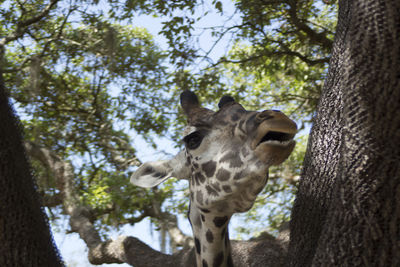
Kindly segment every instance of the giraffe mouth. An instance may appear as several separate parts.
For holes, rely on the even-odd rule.
[[[296,142],[293,139],[297,130],[294,128],[284,127],[275,128],[266,127],[262,127],[258,133],[257,138],[255,138],[252,144],[252,148],[257,156],[261,161],[269,164],[270,165],[278,165],[284,161],[290,154],[293,150]]]
[[[294,146],[295,142],[293,139],[297,132],[297,128],[296,123],[285,117],[280,119],[267,120],[260,124],[256,131],[254,138],[251,144],[251,148],[254,150],[263,150],[274,147],[278,149],[285,149]]]
[[[259,140],[256,146],[256,147],[262,144],[266,144],[275,145],[285,146],[293,142],[293,137],[294,139],[295,134],[282,132],[276,131],[269,131],[263,136],[262,136],[261,140]]]

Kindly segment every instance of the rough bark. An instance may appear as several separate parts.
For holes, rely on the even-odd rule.
[[[329,73],[322,91],[316,115],[313,119],[313,124],[308,143],[307,152],[303,164],[303,170],[299,184],[299,188],[292,211],[291,230],[291,239],[289,247],[290,259],[290,266],[310,266],[325,219],[330,200],[331,189],[337,174],[337,164],[339,156],[340,146],[340,141],[342,134],[341,120],[342,100],[341,73],[344,69],[344,63],[340,56],[343,52],[344,48],[343,43],[345,30],[340,22],[337,28],[332,54]],[[348,9],[340,4],[339,15],[339,20],[345,21],[348,15]]]
[[[362,0],[340,1],[339,18],[329,73],[319,104],[304,163],[304,168],[292,215],[288,266],[400,266],[400,248],[399,244],[400,220],[399,196],[400,190],[400,118],[397,113],[400,108],[400,4],[397,0],[388,1]]]
[[[45,213],[41,206],[31,170],[22,143],[22,133],[19,121],[11,107],[10,103],[5,91],[4,82],[0,71],[0,183],[1,192],[0,197],[0,266],[63,266],[62,261],[54,245]]]

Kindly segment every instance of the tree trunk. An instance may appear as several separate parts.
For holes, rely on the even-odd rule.
[[[13,111],[6,95],[4,83],[0,70],[0,182],[1,193],[0,196],[0,266],[63,266],[63,264],[53,242],[46,215],[41,207],[32,174],[22,143],[22,133],[19,121]]]
[[[323,90],[305,159],[303,172],[292,213],[288,266],[400,266],[400,115],[400,2],[396,0],[385,1],[367,0],[344,0],[339,3],[339,19],[328,77]]]

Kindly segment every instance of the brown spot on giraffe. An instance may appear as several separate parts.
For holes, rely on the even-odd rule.
[[[240,167],[243,163],[240,157],[237,153],[233,152],[229,151],[231,152],[229,152],[221,158],[220,163],[227,162],[229,163],[229,167],[232,168]]]
[[[198,172],[196,172],[194,176],[194,180],[195,180],[197,185],[199,185],[205,182],[206,180],[206,179],[202,173]]]
[[[214,183],[210,183],[210,186],[217,191],[217,192],[221,190],[220,185],[218,182],[212,182]]]
[[[213,263],[213,267],[220,267],[222,265],[224,258],[224,254],[225,253],[221,252],[217,254],[214,259]]]
[[[213,233],[209,230],[207,230],[206,235],[206,240],[209,242],[207,243],[212,243],[214,239]]]
[[[216,162],[214,161],[209,161],[201,165],[201,167],[207,177],[212,177],[214,175],[216,168]]]
[[[215,217],[213,221],[215,226],[219,228],[225,225],[229,218],[226,216],[222,216],[224,217]]]
[[[231,193],[232,191],[231,187],[228,185],[223,185],[222,188],[226,193]]]
[[[233,178],[234,180],[238,180],[244,177],[243,173],[241,172],[239,172],[235,174]]]
[[[228,170],[220,168],[222,169],[218,170],[217,175],[216,173],[216,178],[220,181],[225,181],[229,180],[230,176],[230,172]]]
[[[218,192],[209,185],[208,184],[205,188],[208,195],[211,196],[218,196]]]
[[[195,237],[195,246],[197,254],[200,254],[201,252],[201,245],[199,239]]]

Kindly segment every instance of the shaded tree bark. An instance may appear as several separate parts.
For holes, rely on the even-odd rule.
[[[400,3],[396,0],[386,1],[364,0],[340,0],[339,19],[330,68],[318,108],[305,159],[303,172],[292,213],[288,266],[400,266],[400,203],[399,199],[400,187],[400,117],[398,113],[400,105]]]
[[[63,266],[63,263],[54,244],[49,228],[48,221],[44,211],[41,206],[31,170],[22,143],[22,131],[18,120],[11,106],[5,91],[4,83],[1,71],[0,72],[0,184],[1,191],[0,198],[0,266]]]

